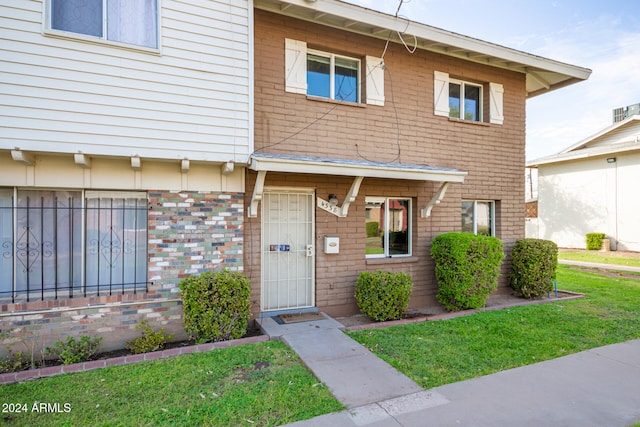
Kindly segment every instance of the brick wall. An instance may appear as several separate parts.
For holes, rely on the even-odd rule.
[[[6,355],[7,345],[15,341],[13,351],[26,351],[20,340],[44,348],[67,336],[91,335],[104,337],[99,350],[104,351],[122,348],[126,342],[140,335],[134,328],[141,320],[146,320],[155,328],[165,328],[167,332],[176,335],[177,340],[185,339],[182,304],[179,295],[178,283],[183,278],[206,271],[226,268],[236,271],[243,271],[243,240],[242,221],[244,206],[243,193],[186,192],[149,191],[148,248],[149,289],[148,293],[88,297],[0,304],[0,331],[11,334],[0,341],[0,357]]]
[[[367,55],[379,57],[384,49],[384,41],[300,21],[260,10],[255,10],[255,105],[255,146],[257,151],[379,161],[424,164],[468,171],[464,184],[451,185],[443,202],[435,207],[430,218],[418,218],[420,208],[424,207],[439,187],[435,183],[364,179],[357,201],[352,204],[347,218],[338,218],[316,209],[316,298],[318,307],[332,314],[354,312],[353,284],[360,271],[382,269],[409,271],[416,282],[411,306],[433,302],[437,287],[429,254],[430,241],[437,234],[461,229],[461,199],[496,200],[496,234],[503,240],[508,255],[516,240],[524,236],[525,98],[525,78],[522,74],[420,50],[411,55],[402,45],[391,44],[385,56],[385,106],[344,104],[310,99],[303,95],[285,92],[284,39],[304,40],[310,48],[361,58]],[[364,256],[364,199],[366,195],[412,197],[414,201],[414,258],[408,262],[367,262]],[[504,85],[504,124],[475,123],[451,120],[434,114],[433,71],[448,72],[451,77],[481,83],[495,82]],[[302,186],[316,188],[318,196],[324,198],[332,192],[342,201],[351,184],[350,178],[292,174],[288,175],[268,173],[265,185]],[[246,232],[253,249],[247,256],[245,267],[252,279],[254,311],[259,311],[260,281],[259,255],[260,219],[254,218]],[[323,254],[321,241],[325,234],[340,235],[341,254],[337,257]],[[507,292],[508,256],[500,283],[500,292]],[[251,195],[256,174],[248,173],[247,196]]]

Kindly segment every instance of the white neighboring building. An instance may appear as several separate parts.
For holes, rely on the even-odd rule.
[[[243,270],[244,171],[253,150],[253,0],[131,0],[119,2],[0,0],[0,225],[0,329],[4,332],[23,326],[44,337],[43,345],[50,345],[64,335],[103,334],[103,348],[117,348],[137,333],[132,328],[144,317],[176,334],[184,334],[177,282],[191,274],[217,269]]]
[[[611,241],[611,249],[640,251],[640,199],[638,195],[640,180],[640,117],[637,104],[624,109],[628,114],[619,114],[621,109],[614,110],[614,124],[598,133],[568,148],[557,154],[528,162],[527,167],[538,167],[538,220],[527,219],[527,237],[547,239],[555,242],[559,247],[586,248],[586,234],[590,232],[604,232]]]

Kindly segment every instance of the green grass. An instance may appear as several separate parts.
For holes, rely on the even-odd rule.
[[[268,342],[181,356],[175,358],[114,367],[75,374],[67,374],[25,383],[0,386],[0,403],[27,403],[28,413],[2,414],[3,426],[143,426],[276,426],[344,409],[301,363],[297,355],[282,343]],[[65,403],[70,404],[69,413],[45,413],[31,412],[34,402],[58,403],[62,411]]]
[[[619,254],[615,252],[582,251],[571,251],[567,252],[563,251],[558,253],[558,259],[577,261],[600,263],[616,265],[640,267],[640,257],[633,257],[625,256],[625,254]]]
[[[640,338],[640,281],[625,279],[613,279],[560,266],[557,275],[559,288],[588,294],[584,299],[519,307],[482,313],[443,321],[426,322],[386,328],[354,332],[349,335],[364,345],[425,388],[430,388],[566,355],[604,345]]]

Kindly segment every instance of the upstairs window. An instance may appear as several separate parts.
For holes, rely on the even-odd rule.
[[[158,21],[157,0],[50,0],[50,29],[85,35],[122,43],[152,48],[158,48]]]
[[[384,106],[384,65],[382,59],[369,56],[359,59],[316,50],[308,49],[306,42],[289,39],[285,39],[285,90],[288,92],[354,103],[365,102],[370,105]]]
[[[493,124],[504,124],[503,104],[504,89],[502,84],[490,82],[481,84],[451,79],[448,73],[434,71],[434,114],[452,119],[474,122],[487,122]],[[488,93],[488,100],[484,99]],[[484,110],[488,105],[488,111]]]
[[[359,88],[360,60],[314,51],[309,51],[307,55],[307,95],[316,96],[350,102],[359,102]]]
[[[473,121],[482,121],[482,86],[466,82],[450,80],[449,85],[449,117]]]

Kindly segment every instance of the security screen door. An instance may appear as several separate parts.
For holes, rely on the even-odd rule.
[[[292,190],[277,190],[264,191],[262,203],[262,237],[261,241],[262,265],[262,280],[261,307],[262,311],[270,311],[305,308],[315,306],[314,289],[314,262],[315,258],[314,237],[314,191]]]

